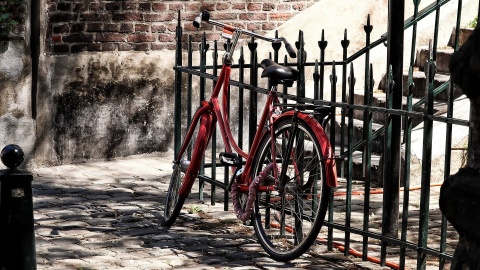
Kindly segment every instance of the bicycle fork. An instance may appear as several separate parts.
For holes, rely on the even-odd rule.
[[[178,166],[181,171],[185,173],[185,178],[179,191],[179,196],[182,198],[187,198],[198,174],[203,156],[206,148],[212,136],[212,130],[211,126],[215,124],[216,119],[210,110],[210,104],[204,100],[201,106],[194,115],[192,123],[187,133],[182,147],[179,152],[179,153],[174,162],[174,167]],[[198,133],[197,135],[195,148],[197,148],[190,161],[181,159],[182,155],[186,151],[190,141],[192,138],[197,123],[199,123]]]

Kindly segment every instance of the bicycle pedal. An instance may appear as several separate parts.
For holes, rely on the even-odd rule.
[[[225,166],[238,166],[242,165],[242,162],[241,157],[237,157],[239,156],[235,153],[232,153],[222,152],[219,154],[220,162],[221,164]]]

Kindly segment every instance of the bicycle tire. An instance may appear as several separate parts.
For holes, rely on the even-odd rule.
[[[195,142],[192,146],[192,152],[190,161],[188,163],[188,156],[187,151],[184,151],[182,155],[173,166],[173,171],[171,177],[166,199],[164,211],[164,219],[162,223],[163,226],[171,226],[176,220],[180,213],[184,203],[190,192],[193,184],[199,171],[202,159],[208,143],[209,137],[209,128],[211,124],[211,116],[207,114],[203,114],[198,125],[198,131],[193,134],[189,141],[185,140],[182,146],[186,144],[186,150],[191,142]],[[187,190],[181,193],[181,191],[185,189]]]
[[[289,156],[288,168],[286,175],[290,180],[286,186],[283,193],[276,191],[262,192],[257,194],[254,211],[254,229],[261,246],[272,258],[278,261],[289,261],[297,258],[307,251],[316,239],[323,223],[328,208],[330,188],[326,183],[325,166],[320,144],[311,127],[301,119],[298,120],[298,134],[294,142],[292,154],[283,153],[287,150],[282,145],[288,137],[292,123],[292,117],[287,117],[274,123],[275,153],[279,175],[281,170],[281,161],[284,157]],[[253,168],[254,177],[258,175],[267,164],[272,162],[273,158],[271,148],[271,133],[266,131],[261,141]],[[272,184],[274,180],[272,171],[267,179],[267,184]],[[304,180],[308,174],[308,181]]]

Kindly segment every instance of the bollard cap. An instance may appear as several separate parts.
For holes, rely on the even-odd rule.
[[[0,154],[1,158],[1,162],[2,161],[4,165],[11,169],[13,169],[19,166],[23,163],[24,159],[24,153],[20,146],[13,144],[9,144],[3,148]]]

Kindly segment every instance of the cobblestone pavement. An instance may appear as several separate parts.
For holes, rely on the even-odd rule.
[[[66,165],[32,170],[34,177],[33,188],[37,259],[37,269],[74,269],[78,270],[95,269],[275,269],[391,269],[368,262],[364,262],[352,256],[346,257],[340,251],[327,252],[325,245],[318,245],[296,260],[286,263],[277,262],[269,258],[257,242],[253,229],[237,220],[231,211],[223,211],[223,202],[212,206],[209,202],[203,203],[198,201],[198,189],[185,204],[188,214],[181,214],[174,226],[166,228],[159,225],[171,169],[171,152],[163,154],[134,156],[107,162],[95,162],[73,165]]]

